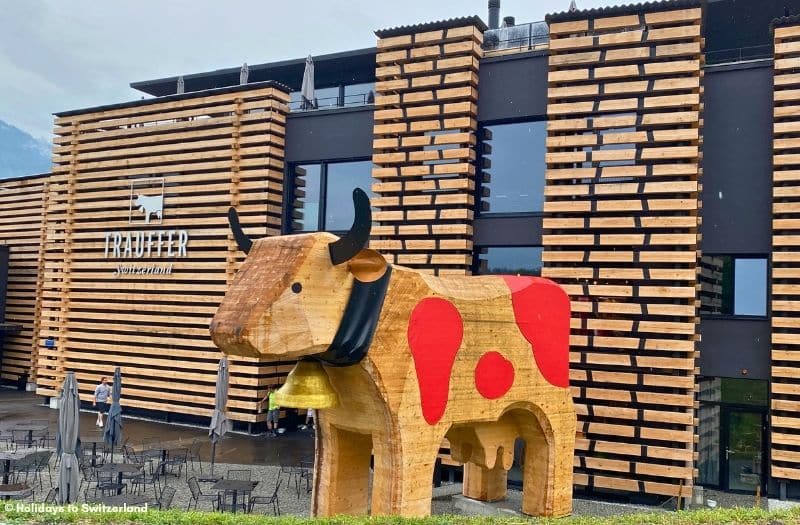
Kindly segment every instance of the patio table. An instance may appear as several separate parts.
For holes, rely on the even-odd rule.
[[[2,482],[4,485],[8,484],[11,467],[11,462],[25,459],[34,453],[46,450],[51,450],[53,449],[33,448],[27,448],[23,449],[18,449],[14,451],[0,451],[0,459],[3,463],[3,467]]]
[[[91,464],[92,467],[96,467],[97,447],[98,444],[103,444],[104,440],[102,436],[88,436],[84,437],[80,437],[80,441],[82,445],[91,444],[92,451]]]
[[[251,491],[258,485],[258,481],[246,480],[238,480],[222,479],[211,487],[212,490],[223,491],[228,491],[232,493],[232,512],[236,514],[237,503],[238,505],[238,493]]]
[[[141,470],[138,465],[126,463],[107,463],[97,468],[97,472],[101,472],[116,473],[118,477],[117,482],[118,486],[117,491],[117,495],[121,494],[123,485],[122,480],[124,473],[135,473]]]
[[[49,425],[45,424],[19,423],[17,423],[13,426],[15,430],[27,431],[27,440],[30,444],[32,441],[34,431],[35,432],[45,431],[49,429]]]

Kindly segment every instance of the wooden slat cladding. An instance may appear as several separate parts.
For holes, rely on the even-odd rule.
[[[9,246],[9,266],[6,311],[6,322],[22,325],[22,331],[5,335],[2,342],[2,360],[0,364],[0,377],[7,381],[16,381],[21,376],[28,376],[30,381],[35,381],[36,340],[35,335],[38,330],[38,297],[41,290],[40,275],[42,271],[42,241],[48,192],[48,175],[10,181],[0,181],[0,243]]]
[[[450,27],[378,39],[374,139],[373,147],[375,207],[372,247],[381,251],[392,262],[441,274],[464,274],[469,272],[472,261],[472,222],[474,214],[475,158],[478,70],[481,55],[482,30],[474,24],[461,27]]]
[[[695,402],[699,186],[701,153],[702,71],[701,11],[699,7],[552,23],[548,80],[548,128],[542,275],[559,281],[573,298],[571,380],[579,418],[579,436],[575,462],[576,483],[595,488],[664,495],[691,494],[696,435]]]
[[[283,187],[285,121],[289,96],[283,86],[264,83],[166,100],[156,99],[106,110],[62,116],[56,119],[53,172],[47,193],[47,228],[44,249],[38,360],[38,394],[55,395],[66,370],[75,370],[87,400],[95,383],[119,364],[124,377],[123,406],[209,417],[213,407],[217,363],[221,355],[209,337],[209,322],[243,258],[229,230],[227,208],[235,206],[247,233],[255,237],[280,234]],[[230,414],[234,419],[251,422],[263,419],[255,408],[267,385],[284,376],[292,366],[239,359],[231,362]],[[162,215],[151,212],[162,195]]]
[[[800,321],[796,318],[800,307],[800,137],[800,26],[775,27],[774,34],[774,123],[772,275],[772,357],[771,380],[771,478],[800,480],[800,365]]]

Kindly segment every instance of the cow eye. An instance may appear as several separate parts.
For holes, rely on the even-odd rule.
[[[302,289],[302,287],[301,283],[297,282],[296,282],[292,284],[291,288],[294,293],[300,293]]]

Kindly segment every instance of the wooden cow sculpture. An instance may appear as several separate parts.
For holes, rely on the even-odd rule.
[[[269,358],[273,360],[314,359],[321,362],[340,401],[337,407],[319,411],[312,515],[360,514],[371,513],[422,516],[430,514],[434,465],[443,439],[448,438],[454,459],[465,463],[464,496],[491,501],[505,497],[507,470],[512,466],[515,438],[525,439],[523,512],[534,515],[561,516],[571,513],[572,473],[576,418],[568,384],[569,299],[559,286],[543,278],[510,276],[434,277],[404,267],[388,265],[381,255],[366,248],[371,222],[369,199],[361,190],[354,191],[354,227],[342,238],[323,232],[250,240],[242,232],[235,211],[231,210],[231,224],[238,244],[248,255],[226,295],[211,325],[212,340],[228,355]],[[374,455],[374,475],[369,499],[370,455]]]

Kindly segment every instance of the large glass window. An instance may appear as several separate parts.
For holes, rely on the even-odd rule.
[[[704,255],[701,260],[701,314],[713,315],[767,316],[767,259],[762,257],[740,257],[725,255]]]
[[[483,138],[483,158],[490,160],[490,167],[484,170],[482,189],[484,194],[488,192],[488,196],[483,197],[482,213],[510,213],[541,212],[543,208],[545,161],[546,122],[542,121],[492,125],[484,127]]]
[[[343,106],[356,106],[374,103],[375,91],[375,85],[373,81],[369,83],[344,85],[344,97]]]
[[[322,163],[296,165],[294,169],[294,210],[293,231],[345,231],[351,227],[354,216],[352,193],[357,186],[371,196],[372,172],[372,162],[368,160],[359,161]]]
[[[487,247],[479,249],[476,273],[483,274],[526,275],[540,276],[542,267],[542,254],[543,248],[538,246],[524,246],[522,247]]]

